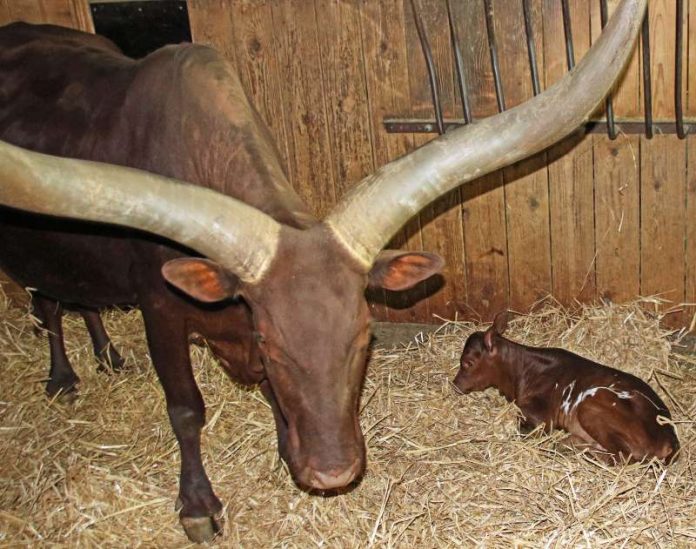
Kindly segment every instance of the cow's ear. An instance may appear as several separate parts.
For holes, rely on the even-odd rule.
[[[439,255],[423,252],[406,252],[387,250],[380,253],[374,263],[369,275],[369,287],[379,287],[395,291],[405,290],[441,271],[444,264],[443,260]]]
[[[200,258],[179,258],[167,262],[161,267],[162,274],[169,283],[195,299],[204,302],[217,302],[235,296],[238,288],[238,280],[235,276],[230,274],[221,266],[213,261]]]

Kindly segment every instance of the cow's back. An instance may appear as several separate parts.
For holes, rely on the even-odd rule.
[[[209,187],[259,208],[282,222],[297,226],[307,226],[315,221],[289,185],[269,132],[248,100],[234,69],[211,48],[192,44],[169,45],[139,60],[128,59],[107,39],[78,31],[45,25],[14,24],[0,29],[0,139],[41,152],[135,167]]]

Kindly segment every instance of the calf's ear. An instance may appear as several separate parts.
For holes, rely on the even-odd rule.
[[[179,258],[167,262],[161,267],[162,274],[169,283],[200,302],[216,302],[235,296],[238,288],[238,280],[235,276],[228,273],[223,267],[211,260],[200,258]]]
[[[496,335],[501,335],[506,331],[509,316],[507,311],[503,311],[498,313],[495,317],[492,325],[488,328],[484,334],[484,345],[489,353],[493,351],[494,344],[493,343],[493,337]]]
[[[425,252],[404,252],[392,250],[385,250],[378,255],[368,276],[368,286],[377,287],[395,291],[405,290],[441,271],[444,265],[444,260],[438,255]]]
[[[509,317],[508,311],[501,311],[496,315],[492,326],[498,334],[502,335],[507,328]]]

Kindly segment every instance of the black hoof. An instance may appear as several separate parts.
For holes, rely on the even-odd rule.
[[[120,355],[113,347],[109,346],[108,351],[103,351],[95,355],[99,366],[97,368],[99,372],[117,372],[123,369],[125,364],[125,360]]]
[[[202,543],[210,541],[221,532],[221,527],[220,520],[214,517],[180,517],[181,524],[189,540],[196,543]]]
[[[55,383],[49,381],[46,387],[47,396],[51,399],[62,404],[71,404],[78,398],[77,384],[79,383],[79,379],[77,377],[74,381]]]

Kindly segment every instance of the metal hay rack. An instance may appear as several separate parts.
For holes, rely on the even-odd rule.
[[[664,134],[676,134],[680,140],[696,130],[696,123],[685,123],[684,118],[682,85],[684,0],[676,0],[675,57],[675,90],[674,94],[675,120],[668,122],[653,122],[653,99],[652,95],[649,14],[647,10],[641,28],[642,54],[642,74],[644,113],[644,122],[615,120],[611,94],[607,97],[605,107],[606,121],[593,121],[588,123],[586,128],[589,133],[606,133],[613,141],[619,132],[627,134],[643,134],[649,139],[657,132]],[[461,98],[463,115],[462,119],[444,120],[432,52],[418,6],[417,0],[410,0],[417,30],[427,69],[435,116],[435,120],[421,120],[388,118],[383,121],[388,133],[443,133],[449,128],[468,124],[473,121],[463,61],[450,1],[446,0],[451,45],[454,57],[458,92]],[[492,0],[483,0],[488,44],[498,112],[506,110],[505,97],[501,78],[499,58],[494,29]],[[530,0],[522,0],[527,53],[532,89],[535,96],[541,92]],[[572,70],[575,65],[575,57],[569,5],[568,0],[558,0],[561,2],[567,70]],[[608,14],[607,0],[598,0],[600,4],[600,13],[602,29],[606,25]]]

